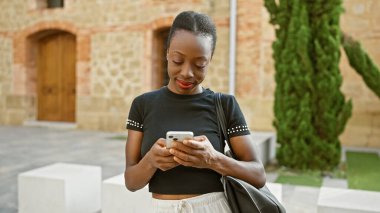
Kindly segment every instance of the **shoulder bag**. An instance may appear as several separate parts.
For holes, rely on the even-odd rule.
[[[222,180],[224,191],[231,209],[235,213],[285,213],[286,210],[269,190],[266,186],[258,189],[250,184],[240,179],[229,176],[223,176]],[[222,93],[215,93],[215,102],[218,121],[219,131],[224,138],[228,145],[230,149],[225,154],[230,157],[236,159],[227,135],[227,125],[222,105]]]

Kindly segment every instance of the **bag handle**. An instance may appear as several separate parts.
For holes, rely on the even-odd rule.
[[[230,151],[231,157],[235,158],[235,154],[233,152],[232,147],[229,140],[228,139],[227,130],[226,128],[227,124],[226,120],[225,115],[222,104],[222,94],[218,92],[219,93],[215,93],[214,99],[215,99],[216,112],[217,116],[219,133],[221,131],[222,135],[224,139],[227,143],[230,149]]]

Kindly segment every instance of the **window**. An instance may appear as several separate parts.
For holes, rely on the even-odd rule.
[[[64,6],[64,0],[28,0],[28,3],[30,10],[41,10],[48,9],[59,8],[63,8]]]
[[[47,0],[47,8],[60,8],[61,6],[61,9],[64,5],[64,0]]]

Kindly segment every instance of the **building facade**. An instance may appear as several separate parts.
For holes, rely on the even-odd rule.
[[[184,10],[194,10],[211,15],[217,26],[218,39],[215,53],[204,84],[215,91],[228,92],[229,42],[230,1],[226,0],[86,0],[64,0],[61,5],[50,5],[48,0],[14,0],[0,2],[0,62],[0,124],[13,125],[21,125],[28,121],[53,121],[75,123],[79,129],[114,131],[123,131],[131,102],[136,95],[161,87],[167,81],[165,66],[165,43],[170,25],[177,14]],[[236,79],[235,93],[251,129],[261,131],[274,131],[272,124],[273,116],[273,104],[275,84],[271,44],[275,37],[273,28],[268,22],[269,16],[261,0],[237,0]],[[343,144],[349,146],[380,147],[380,100],[367,88],[359,75],[348,64],[343,52],[341,68],[344,79],[342,89],[347,98],[351,98],[353,102],[353,114],[341,139]],[[377,64],[380,64],[380,28],[378,24],[380,20],[380,2],[376,0],[346,0],[344,2],[345,12],[341,18],[342,30],[359,40]]]

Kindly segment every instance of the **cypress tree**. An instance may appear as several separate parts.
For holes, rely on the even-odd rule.
[[[369,88],[380,98],[380,70],[363,49],[359,42],[348,36],[343,34],[343,39],[342,43],[350,64],[356,71],[357,73],[361,75],[364,81]]]
[[[275,78],[276,84],[274,110],[275,116],[274,125],[277,131],[279,147],[277,154],[277,158],[281,164],[292,168],[328,170],[336,166],[340,159],[340,143],[338,137],[342,132],[347,121],[351,114],[352,102],[345,102],[345,98],[339,89],[343,80],[339,70],[340,50],[340,36],[339,19],[341,12],[341,0],[317,0],[313,1],[295,0],[279,0],[277,5],[276,0],[265,0],[265,6],[270,14],[270,21],[276,28],[276,39],[273,45],[276,74]]]

